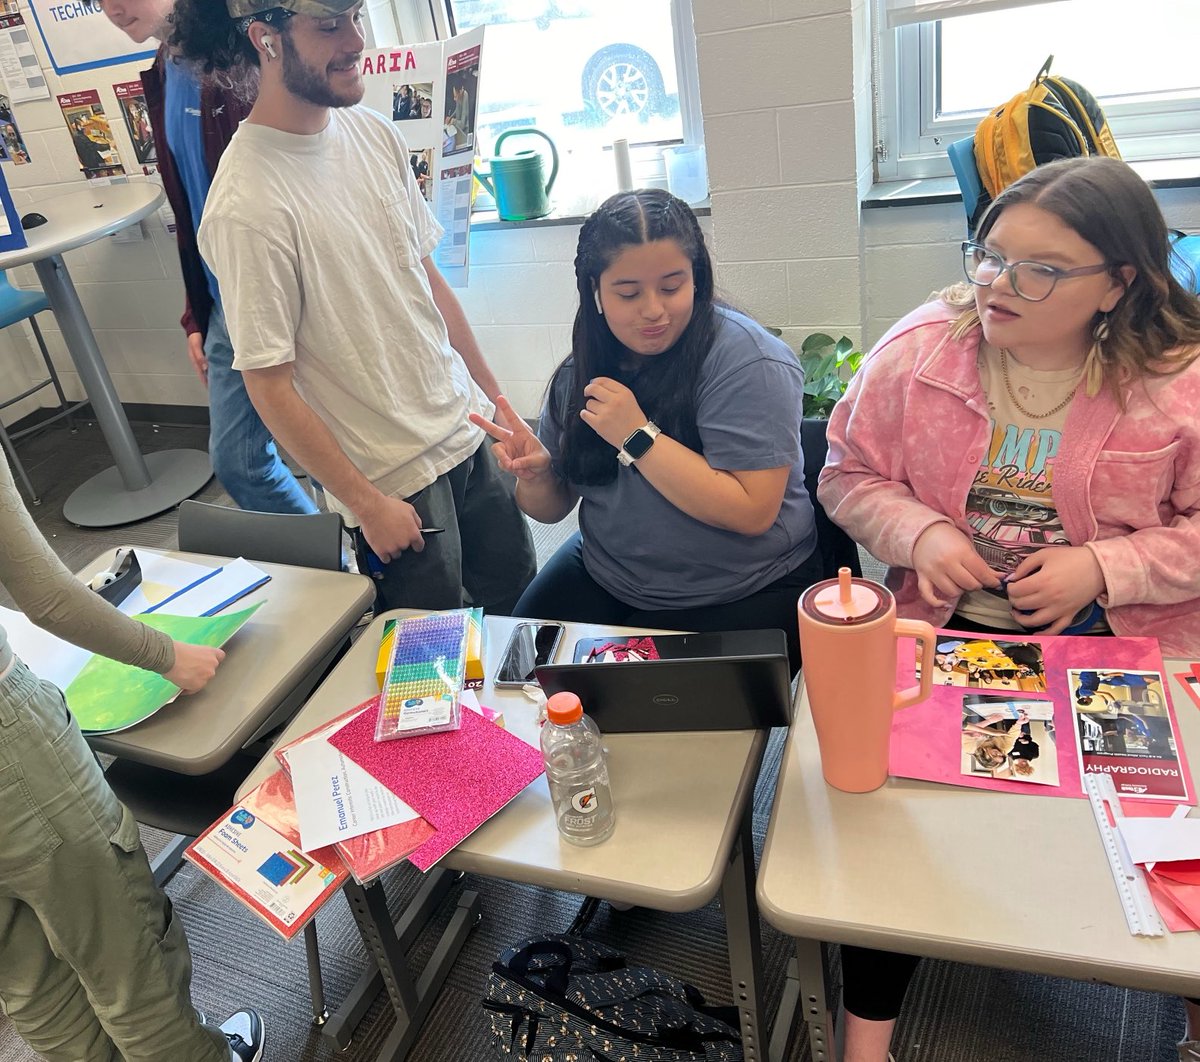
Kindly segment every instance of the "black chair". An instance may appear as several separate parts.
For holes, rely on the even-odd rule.
[[[817,497],[817,480],[826,460],[828,449],[826,420],[805,418],[802,423],[802,446],[805,474],[805,485],[813,504],[817,534],[817,551],[820,557],[822,578],[836,578],[840,567],[849,567],[853,575],[862,577],[861,563],[857,545],[849,535],[829,518]]]
[[[264,739],[250,751],[244,750],[215,772],[199,776],[188,776],[129,760],[116,759],[105,772],[110,785],[139,822],[175,835],[151,866],[156,883],[164,885],[181,864],[183,851],[191,841],[232,806],[237,790],[270,746]],[[255,512],[185,500],[179,507],[178,540],[180,550],[330,570],[341,570],[343,524],[340,514],[287,515]],[[315,921],[304,929],[315,1024],[321,1024],[329,1017],[324,1002]],[[273,728],[296,712],[315,686],[316,681],[295,692],[276,712],[266,727]],[[349,638],[317,667],[322,676],[349,647]]]

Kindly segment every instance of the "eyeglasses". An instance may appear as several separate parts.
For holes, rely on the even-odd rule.
[[[964,272],[967,279],[976,286],[990,288],[1006,271],[1015,294],[1026,301],[1039,302],[1049,297],[1060,280],[1101,273],[1112,269],[1108,262],[1065,270],[1042,263],[1026,260],[1009,263],[994,252],[969,240],[962,244]]]

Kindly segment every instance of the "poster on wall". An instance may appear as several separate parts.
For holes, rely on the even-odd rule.
[[[453,286],[465,286],[467,277],[472,169],[475,139],[475,119],[484,35],[482,27],[445,41],[376,49],[363,54],[363,75],[366,88],[363,102],[393,120],[409,148],[410,162],[418,187],[446,232],[431,257]]]
[[[135,44],[104,14],[101,6],[86,0],[29,0],[37,27],[56,74],[60,75],[153,58],[158,42],[152,39],[143,44]]]
[[[144,166],[157,162],[154,140],[143,86],[140,80],[129,82],[119,83],[112,85],[128,132],[133,143],[136,162]]]
[[[25,164],[31,162],[31,156],[20,132],[14,115],[11,101],[6,92],[0,91],[0,161],[7,161],[17,165]]]
[[[83,175],[90,180],[123,175],[125,171],[115,143],[110,123],[106,116],[97,91],[93,89],[58,95],[57,99],[73,143]]]
[[[0,15],[0,72],[8,86],[10,99],[15,104],[50,98],[50,91],[36,54],[23,16],[15,11]]]

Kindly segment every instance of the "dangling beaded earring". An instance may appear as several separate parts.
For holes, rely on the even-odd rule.
[[[1093,341],[1086,360],[1085,379],[1086,393],[1090,396],[1097,394],[1103,386],[1104,378],[1103,366],[1106,356],[1102,344],[1109,338],[1111,331],[1109,320],[1109,313],[1105,312],[1093,329]]]

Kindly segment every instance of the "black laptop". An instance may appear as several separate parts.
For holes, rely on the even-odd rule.
[[[640,639],[616,638],[606,645],[602,639],[581,639],[574,663],[539,665],[536,677],[547,696],[566,690],[578,694],[586,711],[604,733],[756,729],[791,725],[790,673],[785,636],[781,629],[645,636]],[[644,659],[647,641],[651,642],[658,659]]]

